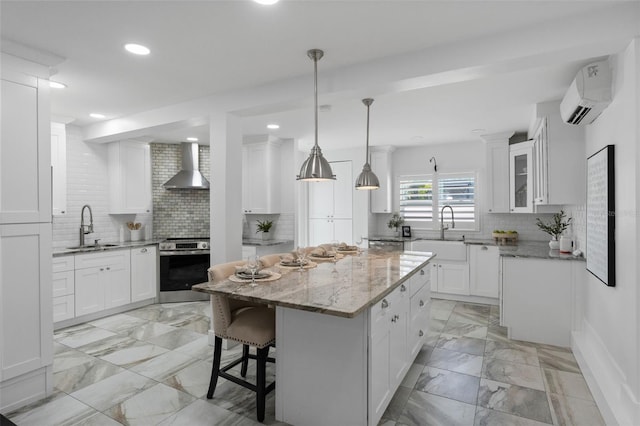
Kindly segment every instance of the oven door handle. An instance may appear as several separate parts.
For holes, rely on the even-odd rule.
[[[211,251],[207,250],[177,250],[173,251],[160,251],[160,257],[165,256],[186,255],[209,255]]]

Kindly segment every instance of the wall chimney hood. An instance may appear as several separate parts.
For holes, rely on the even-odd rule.
[[[182,169],[174,176],[165,183],[163,184],[164,188],[169,190],[180,189],[199,189],[208,190],[210,187],[208,180],[204,177],[198,169],[199,159],[198,143],[183,142],[181,143],[182,161]]]

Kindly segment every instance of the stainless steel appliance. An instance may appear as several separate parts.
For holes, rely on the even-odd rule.
[[[191,291],[192,285],[208,281],[207,270],[210,266],[210,246],[208,238],[168,238],[159,244],[160,266],[160,288],[159,299],[160,303],[193,301],[200,300],[208,300],[208,295]]]

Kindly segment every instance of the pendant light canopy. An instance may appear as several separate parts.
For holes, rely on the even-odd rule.
[[[318,60],[322,58],[324,54],[323,50],[316,49],[312,49],[307,52],[308,57],[314,61],[314,97],[315,119],[315,142],[308,159],[303,164],[300,170],[300,174],[297,176],[297,180],[306,181],[322,181],[335,180],[336,176],[332,172],[329,162],[323,156],[321,150],[318,144],[318,111],[317,66]]]
[[[367,107],[367,119],[366,142],[366,152],[365,163],[362,171],[358,177],[355,184],[355,188],[359,190],[370,190],[379,189],[379,181],[376,175],[372,171],[369,162],[369,109],[374,100],[370,98],[362,99],[363,104]]]

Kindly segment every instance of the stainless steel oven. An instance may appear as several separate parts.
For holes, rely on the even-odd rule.
[[[210,248],[208,239],[178,238],[171,238],[159,243],[160,267],[160,290],[159,299],[160,303],[202,300],[208,300],[208,295],[191,291],[192,285],[208,281],[207,270],[210,265]]]

